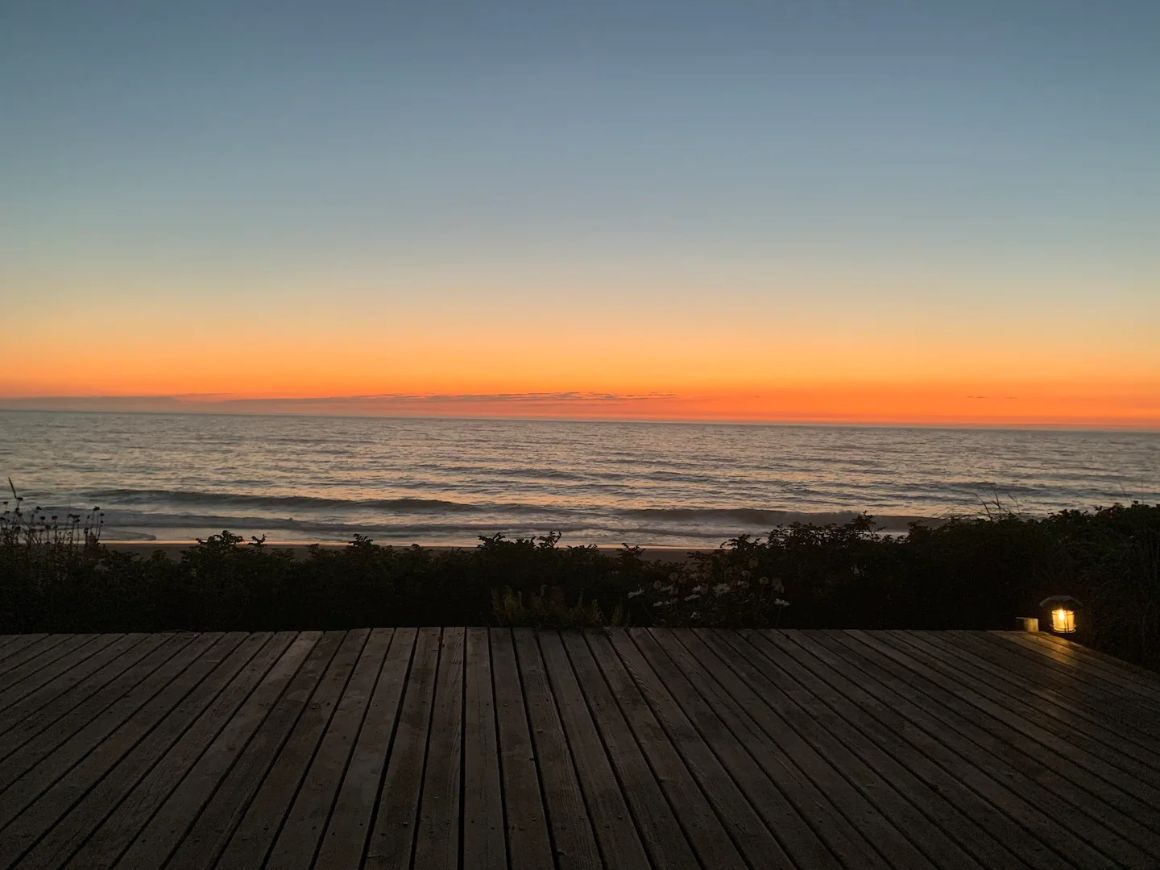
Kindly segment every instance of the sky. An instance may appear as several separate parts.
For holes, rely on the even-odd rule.
[[[522,2],[336,2],[5,0],[0,18],[0,406],[120,409],[1160,427],[1160,4],[1152,0],[914,0]]]

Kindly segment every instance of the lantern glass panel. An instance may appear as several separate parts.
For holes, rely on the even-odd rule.
[[[1059,608],[1052,611],[1052,627],[1054,632],[1061,633],[1073,633],[1076,631],[1075,618],[1075,612],[1069,609]]]

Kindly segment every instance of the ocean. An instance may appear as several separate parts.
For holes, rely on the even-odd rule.
[[[360,533],[381,543],[468,544],[498,532],[511,537],[560,531],[565,544],[713,547],[738,534],[761,534],[778,524],[799,521],[840,522],[867,511],[888,531],[904,530],[910,520],[980,513],[996,505],[1029,514],[1137,501],[1160,503],[1160,433],[1126,432],[542,421],[21,412],[0,412],[0,476],[11,476],[28,506],[59,515],[98,506],[105,512],[104,540],[187,541],[224,529],[284,542],[345,541]]]

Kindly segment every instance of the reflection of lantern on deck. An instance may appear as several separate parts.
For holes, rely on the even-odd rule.
[[[1076,617],[1076,612],[1080,605],[1079,601],[1071,596],[1051,596],[1040,602],[1041,609],[1049,610],[1051,629],[1056,634],[1073,634],[1077,632]]]

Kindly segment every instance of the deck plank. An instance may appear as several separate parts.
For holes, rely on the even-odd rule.
[[[984,715],[938,683],[931,682],[906,665],[907,657],[892,650],[871,634],[854,632],[834,632],[826,635],[859,662],[871,661],[901,698],[915,698],[923,716],[939,720],[940,740],[956,746],[970,760],[973,770],[997,777],[1011,788],[1007,795],[993,794],[1001,807],[1017,816],[1023,825],[1040,836],[1041,840],[1067,861],[1079,860],[1084,865],[1099,866],[1114,858],[1135,867],[1143,858],[1141,850],[1119,835],[1113,823],[1093,817],[1091,802],[1076,797],[1076,788],[1057,773],[1058,759],[1046,765],[1026,755],[1018,744],[1010,742],[1011,733],[990,729]]]
[[[785,633],[763,634],[744,632],[737,639],[723,638],[742,653],[731,662],[740,669],[754,651],[794,677],[799,683],[858,731],[858,735],[847,733],[847,744],[860,753],[867,744],[878,745],[893,761],[884,761],[884,772],[890,772],[931,816],[933,822],[949,832],[985,866],[992,868],[1056,863],[1058,858],[1027,838],[1022,828],[979,796],[963,781],[968,778],[965,762],[879,700],[865,688],[865,677],[813,639],[808,641],[799,633],[794,633],[792,642]]]
[[[490,648],[487,628],[468,628],[466,634],[464,709],[463,844],[464,866],[471,865],[479,870],[499,870],[508,866],[505,832],[506,827],[500,765],[500,751]]]
[[[1152,723],[1142,719],[1114,718],[1106,713],[1108,707],[1100,696],[1087,698],[1065,686],[1058,689],[1049,681],[1050,671],[1046,676],[1024,667],[1021,659],[996,661],[991,645],[975,641],[974,636],[942,637],[929,632],[907,632],[904,639],[915,645],[937,650],[950,667],[985,681],[1011,699],[1012,706],[1031,716],[1047,716],[1122,755],[1126,762],[1152,769],[1150,777],[1160,777],[1160,760],[1152,749],[1135,736],[1140,732],[1150,733]]]
[[[44,634],[30,637],[30,642],[22,645],[5,655],[0,657],[0,687],[6,686],[10,683],[5,678],[9,672],[50,651],[56,646],[69,639],[73,635],[51,634]]]
[[[184,736],[176,752],[172,750],[153,773],[155,779],[167,778],[170,785],[167,797],[159,797],[155,812],[137,817],[149,819],[143,827],[126,821],[120,829],[133,838],[117,862],[126,867],[167,867],[169,858],[246,743],[268,714],[298,670],[317,640],[316,634],[300,635],[295,632],[279,632],[272,637],[220,694],[213,704]],[[77,866],[95,866],[89,860]]]
[[[127,673],[126,688],[110,705],[92,713],[81,707],[48,730],[42,739],[28,744],[8,759],[0,771],[4,789],[0,797],[0,825],[6,825],[22,809],[46,790],[71,768],[144,709],[154,714],[164,703],[175,704],[188,688],[189,669],[204,652],[215,644],[219,638],[210,634],[194,638],[176,638],[159,648],[138,667]]]
[[[101,664],[87,676],[82,673],[79,681],[55,694],[48,692],[39,707],[31,697],[0,713],[0,762],[34,736],[56,722],[102,689],[151,652],[166,639],[166,635],[148,635],[110,660]]]
[[[71,662],[67,668],[56,669],[48,679],[35,689],[17,699],[10,698],[0,701],[0,731],[20,723],[25,717],[43,709],[78,684],[88,682],[92,674],[143,640],[147,636],[143,634],[109,635],[110,641],[97,652],[84,654],[79,661]]]
[[[1060,641],[1045,633],[1009,632],[994,632],[987,635],[1000,643],[1015,647],[1027,658],[1046,664],[1066,676],[1104,694],[1115,703],[1129,705],[1151,716],[1160,715],[1160,689],[1152,690],[1151,684],[1135,676],[1126,676],[1105,666],[1101,660],[1090,658],[1078,644]]]
[[[835,808],[853,793],[835,769],[796,732],[789,722],[771,710],[792,707],[792,702],[772,690],[777,700],[763,711],[760,699],[720,666],[713,653],[692,635],[683,642],[674,631],[649,632],[648,639],[667,654],[670,661],[662,666],[679,668],[693,692],[685,710],[704,723],[703,728],[728,733],[734,746],[744,745],[756,767],[766,775],[764,780],[755,774],[746,790],[755,806],[762,808],[769,824],[779,819],[775,832],[798,865],[815,867],[854,866],[879,866],[883,861],[868,840],[848,833],[849,826]],[[871,804],[862,804],[857,811],[874,815],[873,827],[882,828],[884,821]],[[743,697],[747,703],[739,702],[729,689]],[[738,768],[744,767],[744,757],[739,757]]]
[[[37,654],[7,668],[0,678],[0,698],[9,698],[14,701],[40,686],[43,672],[54,674],[57,667],[62,665],[66,667],[75,661],[78,653],[87,647],[100,642],[100,635],[67,635],[61,640]]]
[[[318,688],[296,722],[293,730],[277,757],[223,851],[217,866],[226,867],[248,868],[261,866],[280,831],[283,821],[344,690],[369,633],[365,630],[346,632],[338,651],[330,662]]]
[[[526,627],[512,630],[526,704],[558,866],[562,868],[598,868],[604,865],[571,754],[543,663],[534,631]]]
[[[1067,657],[1073,659],[1092,671],[1111,679],[1151,699],[1160,701],[1160,675],[1137,665],[1117,659],[1110,655],[1073,640],[1046,631],[1035,633],[1033,640],[1045,649],[1053,646]]]
[[[944,686],[944,690],[975,709],[980,723],[1010,743],[1017,743],[1029,755],[1059,767],[1060,774],[1077,786],[1130,816],[1154,806],[1160,806],[1160,788],[1137,778],[1138,767],[1104,745],[1032,711],[1027,716],[1012,708],[989,681],[977,679],[955,671],[943,658],[905,642],[892,632],[876,633],[875,640],[883,648],[899,654],[915,672]]]
[[[316,865],[320,867],[358,867],[364,854],[390,748],[396,729],[400,707],[415,644],[416,630],[412,628],[395,629],[361,728],[326,831],[324,835]]]
[[[1131,705],[1120,703],[1116,696],[1109,696],[1101,687],[1077,680],[1064,668],[1060,668],[1043,658],[1012,653],[1013,644],[992,639],[996,632],[954,631],[945,633],[946,638],[992,669],[1004,673],[1009,681],[1016,681],[1028,687],[1028,693],[1055,703],[1063,701],[1069,704],[1082,716],[1105,727],[1111,727],[1120,734],[1149,748],[1160,738],[1160,717]]]
[[[1012,744],[1017,743],[1024,754],[1046,765],[1054,765],[1071,784],[1067,794],[1077,807],[1091,814],[1091,796],[1098,796],[1101,800],[1099,820],[1124,838],[1151,854],[1154,860],[1160,859],[1160,818],[1151,810],[1157,803],[1141,803],[1132,796],[1152,788],[1146,780],[1137,776],[1138,765],[1101,742],[1047,717],[1038,709],[1014,700],[1005,705],[1002,693],[994,689],[994,681],[961,676],[964,688],[956,693],[964,698],[966,686],[972,687],[977,709],[985,709],[989,715],[978,720],[985,725],[992,724],[993,733],[999,734],[1004,727],[1016,731],[1007,738]],[[909,646],[920,660],[923,667],[930,666],[935,673],[947,677],[956,674],[949,659],[938,649],[934,655],[927,644],[920,646],[912,639]],[[1066,746],[1073,751],[1069,759],[1084,758],[1084,766],[1053,761],[1053,756],[1062,757],[1060,746]],[[895,632],[882,635],[897,646],[903,643]]]
[[[219,680],[229,678],[246,664],[263,642],[262,636],[224,636],[150,704],[141,709],[91,751],[8,828],[7,839],[27,845],[45,832],[49,833],[23,861],[29,866],[62,866],[86,838],[91,845],[102,838],[103,824],[115,808],[119,811],[156,763],[167,755],[195,717],[213,700],[220,688]],[[168,707],[167,690],[175,686],[191,688],[173,707]],[[164,784],[153,793],[163,799],[169,788]],[[54,824],[62,808],[73,808]]]
[[[222,852],[302,712],[310,700],[345,636],[345,632],[325,632],[316,641],[308,657],[274,707],[245,747],[169,860],[170,869],[212,867]],[[315,633],[303,633],[309,638]]]
[[[823,839],[852,830],[863,835],[852,843],[838,842],[831,844],[847,865],[863,866],[881,861],[883,857],[861,852],[879,842],[882,812],[905,832],[922,831],[923,844],[916,844],[937,865],[970,866],[973,860],[962,854],[967,831],[950,843],[939,822],[955,827],[956,822],[936,791],[928,789],[897,761],[858,731],[849,720],[847,702],[831,709],[815,691],[815,680],[809,678],[799,664],[785,656],[773,655],[735,633],[700,631],[692,634],[703,646],[688,645],[693,653],[712,663],[722,685],[761,726],[769,741],[783,744],[789,756],[810,777],[808,782],[797,786],[793,777],[783,775],[778,779],[794,786],[793,793],[814,799],[801,808]],[[864,804],[868,800],[877,810],[868,816]],[[997,859],[995,852],[986,852],[988,858]]]
[[[291,806],[279,835],[272,847],[268,862],[273,866],[282,868],[311,867],[328,822],[332,806],[343,778],[391,639],[391,629],[377,629],[370,633],[335,711]]]
[[[601,740],[560,637],[556,632],[538,632],[541,655],[560,719],[577,773],[578,779],[600,848],[608,863],[645,868],[651,863],[625,798],[622,788],[613,771],[606,748]]]
[[[11,656],[17,653],[21,650],[37,642],[48,636],[45,632],[35,634],[9,635],[0,635],[5,641],[0,648],[0,667],[4,667],[4,662]]]
[[[420,799],[414,860],[415,867],[455,870],[460,862],[460,817],[463,736],[463,712],[465,633],[463,628],[445,628],[442,635],[426,762]]]
[[[624,629],[609,630],[610,644],[664,729],[654,736],[673,745],[689,767],[718,816],[726,826],[733,841],[751,866],[760,867],[771,862],[779,866],[795,865],[735,779],[736,767],[731,771],[728,763],[720,758],[686,712],[689,693],[682,687],[668,686],[663,674],[658,674]]]
[[[611,765],[615,770],[620,789],[631,808],[642,839],[654,866],[692,870],[700,866],[696,854],[617,703],[580,632],[567,630],[562,637],[564,646],[590,711],[593,723],[601,737]],[[734,851],[728,858],[715,863],[715,867],[740,866],[740,857]],[[719,836],[727,843],[723,830]]]
[[[120,635],[107,635],[79,636],[83,639],[67,649],[64,644],[57,647],[57,651],[64,650],[63,654],[51,661],[28,671],[26,675],[15,679],[4,689],[0,690],[0,710],[7,711],[26,697],[37,692],[77,665],[81,665],[93,657],[99,656],[102,650],[117,640]],[[9,674],[10,677],[22,670],[19,668]]]
[[[1042,847],[1027,849],[1021,843],[1027,838],[1020,827],[985,802],[965,784],[954,755],[927,756],[927,737],[862,688],[864,677],[818,644],[795,633],[793,644],[780,635],[762,636],[754,632],[740,632],[736,638],[731,636],[719,639],[739,652],[731,664],[738,668],[755,653],[770,663],[763,668],[768,674],[775,668],[796,680],[802,694],[816,699],[805,706],[824,722],[839,723],[833,734],[864,759],[870,761],[930,819],[912,828],[925,834],[932,825],[949,834],[981,864],[989,868],[1022,867],[1045,858],[1049,864],[1058,858],[1045,854]],[[826,704],[835,718],[823,714],[814,704]],[[948,762],[944,768],[937,760]]]
[[[592,657],[605,681],[619,713],[627,724],[689,842],[704,867],[736,868],[748,866],[738,848],[732,820],[723,819],[708,798],[699,780],[669,737],[661,720],[657,717],[628,669],[618,656],[605,633],[587,632],[585,639]],[[605,716],[616,716],[611,708]]]
[[[368,844],[365,865],[372,868],[400,868],[410,866],[414,851],[415,833],[426,758],[441,645],[441,629],[427,627],[419,630],[394,742],[383,780],[377,809]]]
[[[72,858],[69,865],[76,867],[111,867],[156,816],[164,811],[184,785],[187,774],[220,731],[233,721],[232,716],[284,650],[291,638],[261,633],[247,636],[230,657],[211,672],[153,732],[145,745],[152,756],[158,743],[165,749],[144,776],[139,778]],[[157,862],[131,861],[129,866],[155,866]],[[187,813],[196,812],[196,807],[183,807]]]
[[[1160,679],[1060,638],[1000,632],[667,629],[387,628],[323,632],[0,636],[0,781],[0,867],[283,868],[612,868],[921,867],[973,868],[1160,867]]]
[[[507,629],[492,629],[489,633],[496,710],[497,738],[500,751],[501,777],[509,858],[513,870],[530,870],[554,866],[554,852],[539,775],[535,747],[532,739],[512,633]]]
[[[1051,867],[1077,855],[1097,867],[1109,860],[1073,833],[1069,824],[1062,824],[1048,812],[1057,807],[1072,810],[1035,780],[1007,763],[1009,748],[974,728],[973,723],[945,709],[937,709],[900,673],[895,664],[872,649],[849,638],[845,632],[811,632],[805,640],[797,632],[760,633],[780,649],[809,648],[805,654],[839,673],[845,674],[876,702],[871,708],[885,722],[895,724],[901,734],[980,797],[984,813],[996,813],[995,831],[1024,830],[1033,836],[1022,838],[1004,836],[1004,842],[1032,867]]]

